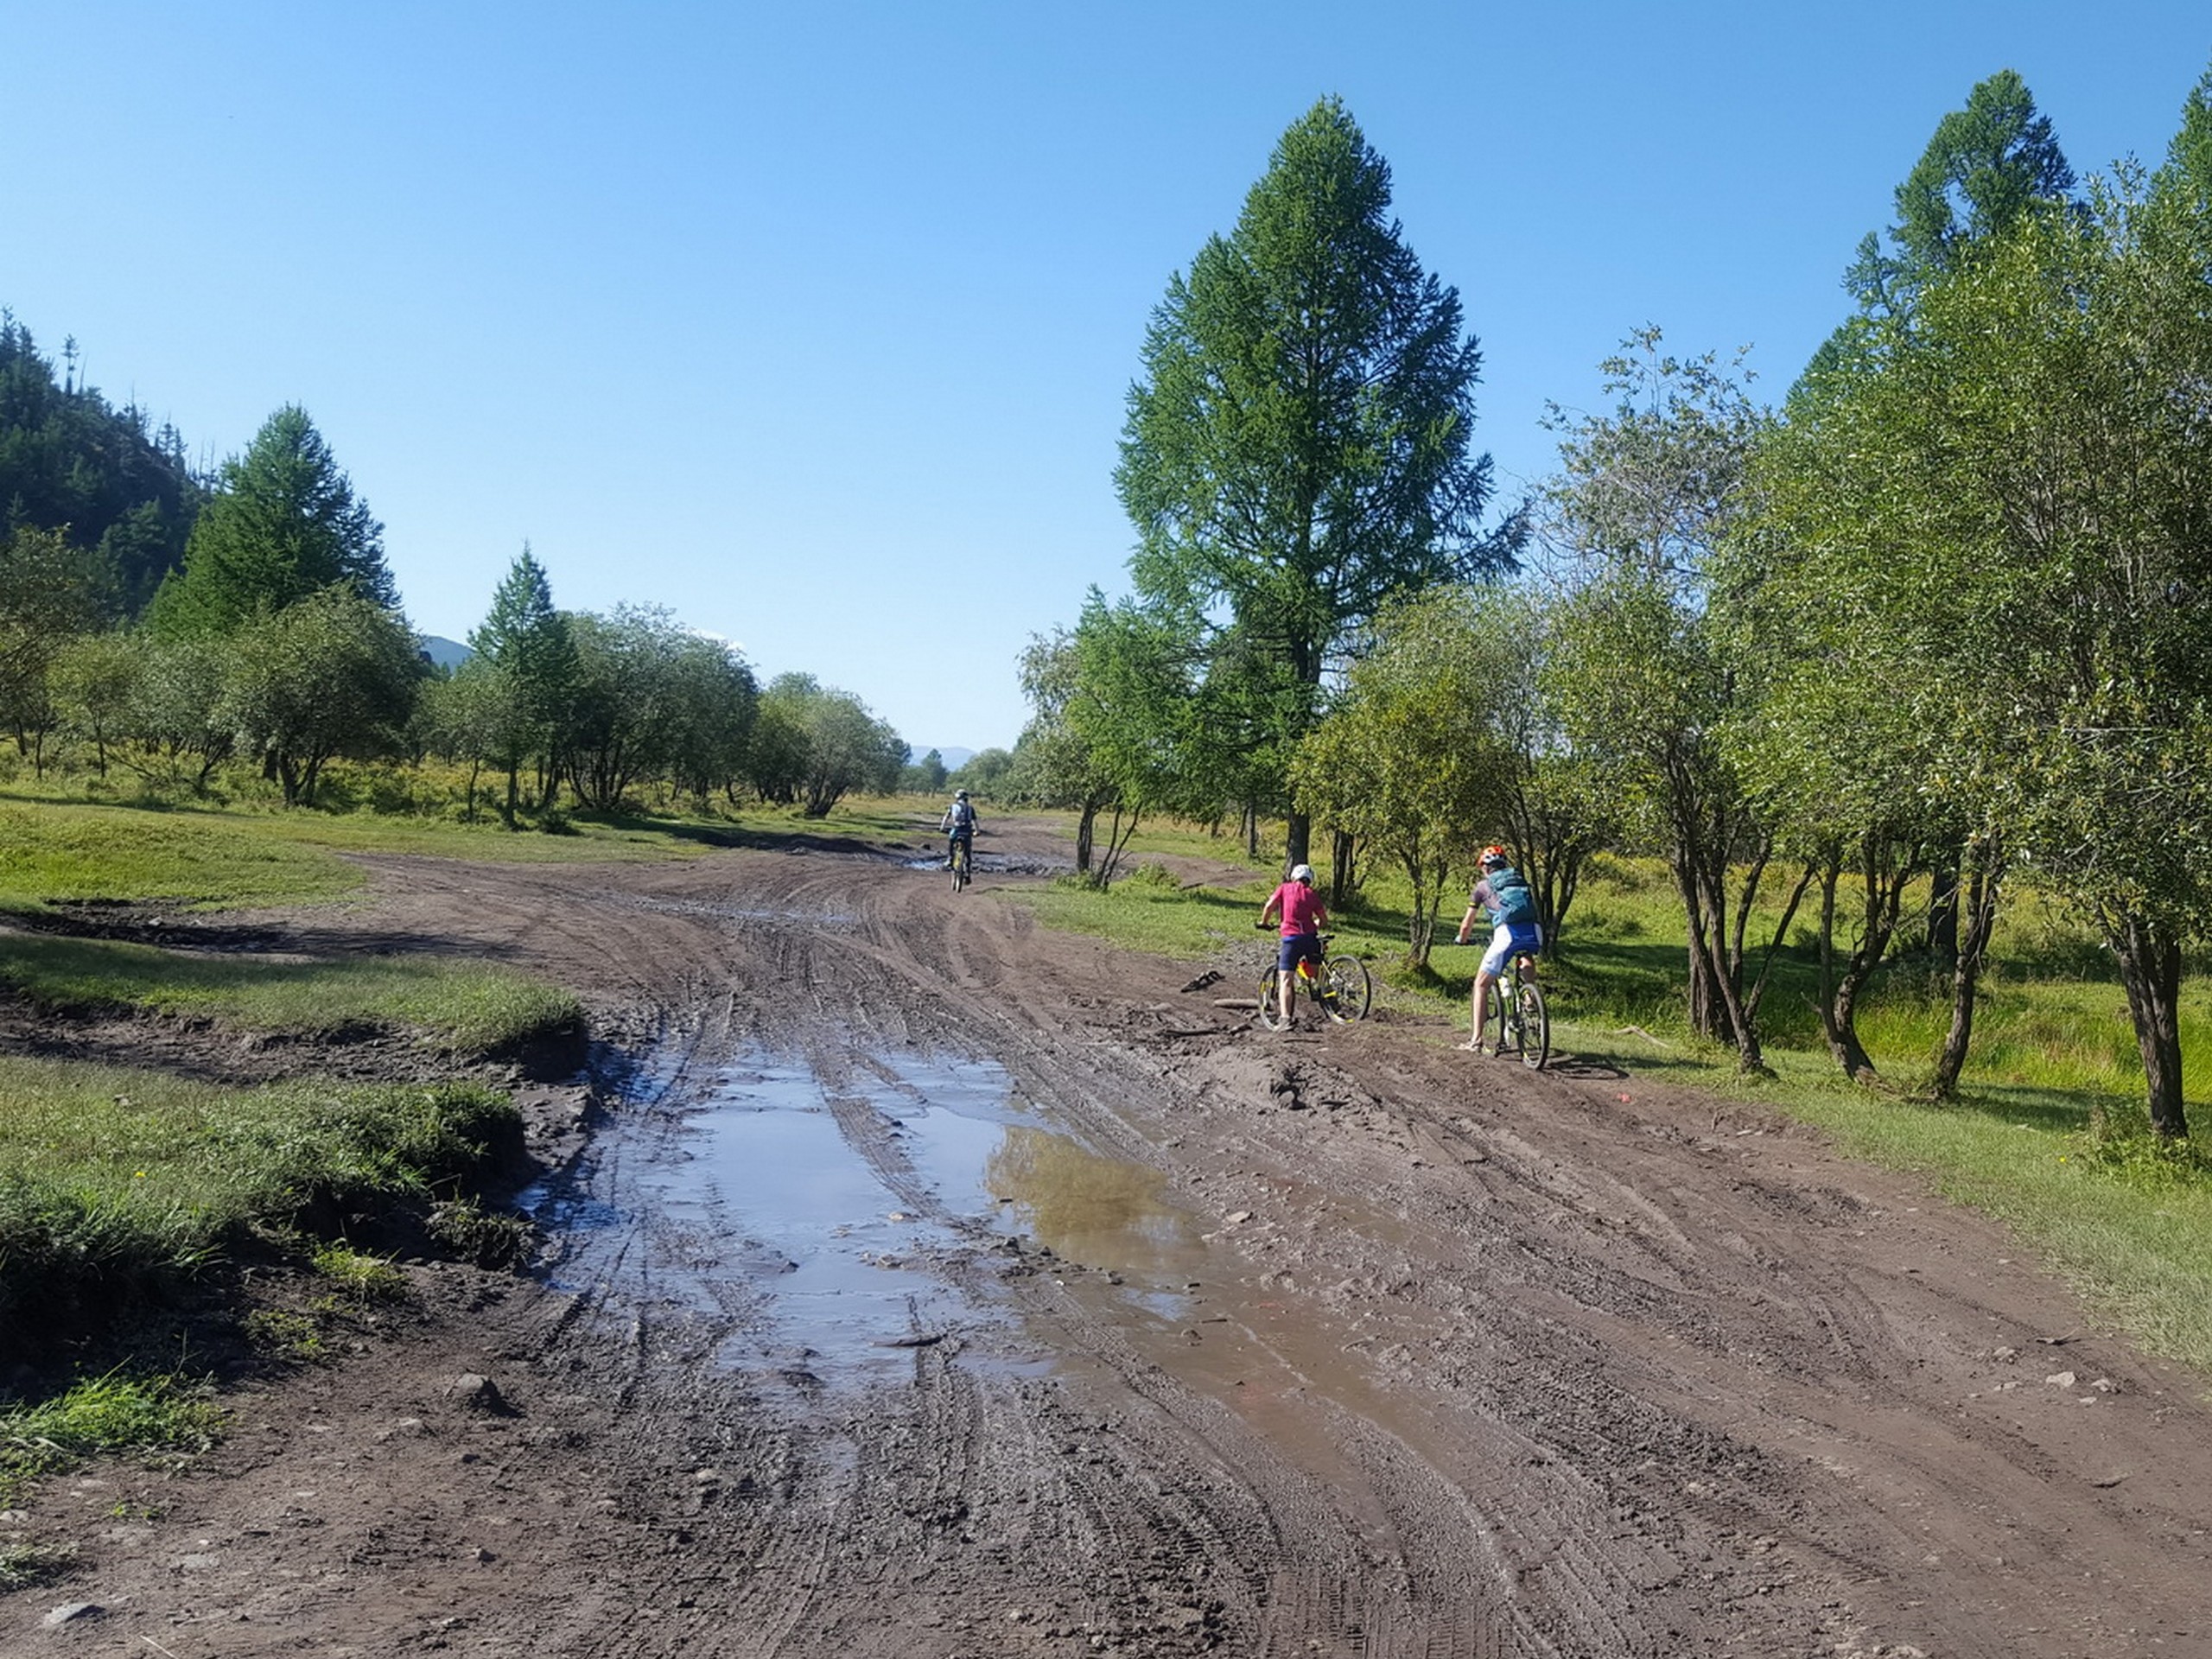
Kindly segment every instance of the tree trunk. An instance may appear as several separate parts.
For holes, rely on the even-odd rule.
[[[1283,864],[1285,870],[1301,863],[1310,863],[1310,850],[1312,822],[1309,815],[1294,810],[1286,821],[1286,843]]]
[[[1090,873],[1092,865],[1096,821],[1099,805],[1096,802],[1086,799],[1081,807],[1076,835],[1076,871],[1078,875],[1087,877]]]
[[[1866,954],[1863,946],[1840,976],[1836,973],[1834,940],[1836,892],[1840,873],[1840,861],[1831,859],[1821,874],[1822,901],[1820,935],[1819,1014],[1826,1042],[1847,1077],[1855,1082],[1874,1082],[1878,1071],[1855,1032],[1855,1001],[1864,977],[1859,967]]]
[[[1344,906],[1357,887],[1356,838],[1351,833],[1340,830],[1332,830],[1332,879],[1328,902],[1332,909]]]
[[[2182,1093],[2182,1061],[2178,1027],[2178,995],[2181,975],[2181,950],[2178,938],[2139,917],[2127,916],[2113,938],[2146,1075],[2147,1103],[2152,1131],[2163,1141],[2185,1139],[2188,1131]]]
[[[1931,877],[1929,925],[1929,953],[1938,960],[1955,960],[1960,953],[1960,914],[1962,857],[1960,844],[1953,839],[1937,849]]]
[[[1961,893],[1965,923],[1954,964],[1951,1024],[1937,1057],[1930,1092],[1936,1100],[1954,1099],[1970,1042],[1980,974],[1993,930],[2000,880],[1999,862],[1993,846],[1974,855],[1970,849]]]

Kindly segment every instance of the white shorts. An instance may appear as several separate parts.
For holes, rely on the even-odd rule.
[[[1495,978],[1499,976],[1509,957],[1516,953],[1539,954],[1541,947],[1541,929],[1535,924],[1512,925],[1498,924],[1495,928],[1491,942],[1479,965],[1479,972]]]

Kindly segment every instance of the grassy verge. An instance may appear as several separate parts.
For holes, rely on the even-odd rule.
[[[1682,931],[1663,872],[1649,861],[1606,859],[1595,861],[1572,918],[1568,948],[1545,969],[1558,1050],[1773,1109],[1825,1130],[1847,1154],[1916,1174],[1934,1191],[1997,1217],[2107,1319],[2148,1349],[2212,1375],[2212,1154],[2154,1145],[2141,1106],[2142,1076],[2123,997],[2101,951],[2055,908],[2021,891],[1999,938],[2003,953],[1978,1004],[1975,1042],[1961,1102],[1938,1108],[1912,1098],[1948,1019],[1946,989],[1924,963],[1904,963],[1887,972],[1862,1006],[1860,1033],[1896,1087],[1883,1091],[1849,1085],[1825,1052],[1808,999],[1817,981],[1812,936],[1802,919],[1792,927],[1762,1015],[1773,1078],[1739,1077],[1732,1052],[1694,1038],[1682,1018]],[[1141,864],[1106,894],[1062,884],[1020,895],[1046,925],[1105,937],[1135,949],[1215,963],[1249,955],[1255,980],[1267,952],[1249,926],[1274,879],[1272,868],[1234,887],[1188,887]],[[1390,1001],[1460,1020],[1478,950],[1440,944],[1422,973],[1404,966],[1406,898],[1388,870],[1372,870],[1363,903],[1339,918],[1338,948],[1373,956]],[[2183,994],[2184,1091],[2203,1102],[2212,1077],[2212,981],[2198,973]],[[2212,1103],[2192,1106],[2202,1148]]]
[[[219,1089],[159,1074],[0,1058],[0,1351],[26,1357],[111,1322],[123,1306],[161,1299],[246,1240],[287,1233],[334,1236],[396,1212],[426,1213],[437,1198],[462,1193],[518,1132],[518,1115],[507,1097],[472,1085],[345,1087],[293,1084],[248,1090]]]
[[[541,1034],[571,1027],[582,1017],[576,997],[499,967],[429,958],[370,958],[325,963],[192,954],[124,942],[29,936],[10,940],[0,960],[0,981],[49,1009],[93,1009],[117,1007],[201,1015],[247,1030],[295,1034],[327,1034],[369,1027],[411,1029],[446,1050],[472,1056],[514,1052]]]

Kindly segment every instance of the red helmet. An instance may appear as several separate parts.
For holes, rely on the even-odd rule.
[[[1492,844],[1484,848],[1479,856],[1479,862],[1482,868],[1486,870],[1507,865],[1510,861],[1506,848],[1501,845]]]

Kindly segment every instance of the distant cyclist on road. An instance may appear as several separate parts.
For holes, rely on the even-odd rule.
[[[1284,1029],[1288,1029],[1294,1009],[1299,963],[1310,961],[1318,971],[1323,958],[1321,931],[1330,921],[1322,899],[1313,890],[1314,873],[1310,866],[1300,862],[1291,870],[1289,879],[1278,887],[1263,906],[1258,925],[1264,928],[1280,918],[1279,973]]]
[[[1511,956],[1533,957],[1541,950],[1541,934],[1534,894],[1525,879],[1510,864],[1504,847],[1494,844],[1484,849],[1479,857],[1482,875],[1471,893],[1467,909],[1457,931],[1457,943],[1465,945],[1480,914],[1486,914],[1493,929],[1491,943],[1479,964],[1471,991],[1471,1036],[1463,1047],[1476,1052],[1487,1052],[1484,1044],[1489,992]]]
[[[951,868],[956,854],[964,850],[972,867],[974,839],[977,819],[967,790],[958,790],[941,820],[940,830],[948,836],[947,868]]]

